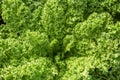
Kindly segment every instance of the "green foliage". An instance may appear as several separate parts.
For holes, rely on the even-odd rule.
[[[2,15],[1,19],[6,23],[1,25],[0,26],[0,80],[119,80],[120,78],[120,71],[119,73],[120,67],[120,29],[120,2],[117,0],[59,0],[2,0],[0,3],[0,15]]]
[[[40,19],[41,20],[42,9],[44,4],[46,0],[38,1],[29,0],[27,1],[25,0],[21,1],[23,0],[3,0],[2,6],[3,12],[2,10],[3,15],[2,13],[4,21],[9,25],[7,26],[11,28],[8,29],[14,32],[21,32],[21,30],[32,29],[30,30],[43,29],[39,26],[41,26],[40,21],[41,23]],[[22,2],[24,1],[25,1],[26,2]]]
[[[13,64],[13,62],[15,62],[14,65],[16,64],[17,66],[18,64],[17,60],[18,61],[22,61],[23,58],[25,58],[29,59],[33,57],[40,57],[40,56],[44,57],[48,55],[51,55],[51,50],[48,39],[47,40],[47,35],[46,35],[43,33],[39,34],[38,32],[32,32],[28,31],[27,30],[26,35],[21,36],[21,38],[17,39],[13,38],[9,38],[4,40],[5,39],[1,39],[0,42],[1,43],[0,46],[0,60],[1,66],[4,66],[9,64],[9,63]]]
[[[52,60],[50,60],[46,58],[39,57],[39,58],[35,60],[33,59],[30,60],[30,62],[25,62],[21,65],[17,66],[18,67],[10,66],[10,65],[6,68],[1,69],[0,73],[3,73],[0,75],[0,79],[3,80],[1,79],[6,80],[22,80],[20,79],[25,80],[35,80],[33,79],[38,80],[42,80],[40,79],[49,80],[53,80],[53,76],[57,73],[55,69],[56,69],[54,65],[51,61]]]

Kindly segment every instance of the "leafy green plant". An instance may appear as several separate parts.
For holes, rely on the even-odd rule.
[[[0,3],[0,7],[2,19],[6,24],[0,25],[0,80],[119,80],[120,78],[120,66],[120,21],[119,17],[120,13],[120,0],[101,0],[103,1],[97,0],[2,0]]]

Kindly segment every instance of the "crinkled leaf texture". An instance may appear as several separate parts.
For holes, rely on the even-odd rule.
[[[0,20],[3,20],[5,24],[0,24],[0,80],[120,80],[120,1],[118,0],[61,0],[0,0]]]

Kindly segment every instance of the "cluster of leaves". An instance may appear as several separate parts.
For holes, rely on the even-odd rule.
[[[40,80],[44,79],[47,80],[53,80],[54,77],[53,76],[57,73],[56,68],[53,63],[52,63],[50,59],[41,57],[38,57],[40,58],[33,60],[35,59],[32,59],[28,62],[24,62],[23,64],[16,67],[14,66],[8,65],[7,68],[1,69],[1,73],[2,73],[0,77],[1,80],[3,79],[4,80],[4,79],[11,80],[35,80],[33,79]]]
[[[119,19],[120,11],[120,4],[119,0],[101,0],[103,1],[97,0],[3,0],[0,2],[1,18],[6,24],[0,25],[0,79],[3,80],[61,80],[119,80],[120,78],[120,47],[120,17]]]

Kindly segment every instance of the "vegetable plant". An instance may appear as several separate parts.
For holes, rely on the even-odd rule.
[[[120,20],[120,1],[118,0],[61,0],[0,0],[0,22],[0,38],[0,80],[119,80],[120,78]]]

